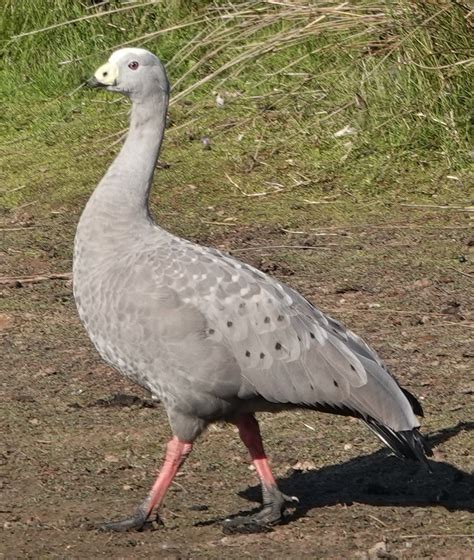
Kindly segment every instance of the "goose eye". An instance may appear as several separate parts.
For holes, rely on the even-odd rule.
[[[138,69],[139,65],[140,64],[136,61],[133,61],[129,63],[128,66],[130,69],[134,70]]]

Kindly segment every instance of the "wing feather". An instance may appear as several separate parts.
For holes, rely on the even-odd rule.
[[[184,302],[196,307],[205,316],[209,329],[208,335],[226,346],[231,352],[241,370],[242,382],[239,393],[240,398],[252,398],[258,395],[271,402],[312,405],[323,404],[346,407],[389,424],[395,429],[408,429],[417,423],[406,398],[377,355],[362,339],[342,326],[338,321],[324,314],[297,292],[255,269],[213,249],[182,242],[173,249],[173,267],[156,272],[164,276],[162,281],[173,289]]]

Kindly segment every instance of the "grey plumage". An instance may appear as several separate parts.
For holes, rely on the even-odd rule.
[[[235,419],[239,414],[301,406],[361,417],[398,454],[420,459],[424,457],[422,440],[417,431],[419,423],[413,412],[422,412],[414,396],[401,389],[378,356],[362,339],[316,308],[296,291],[252,267],[214,249],[197,245],[166,232],[153,222],[148,211],[148,196],[163,134],[168,98],[168,84],[163,67],[154,55],[140,49],[124,49],[113,54],[109,62],[120,76],[119,82],[107,81],[111,69],[98,70],[95,81],[113,91],[120,91],[130,96],[133,102],[130,132],[123,148],[89,200],[78,225],[74,253],[74,292],[80,317],[101,356],[123,374],[149,390],[164,403],[174,435],[182,441],[192,442],[210,422]],[[130,57],[140,62],[140,74],[130,70]]]

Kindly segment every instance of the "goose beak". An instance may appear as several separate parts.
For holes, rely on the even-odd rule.
[[[87,86],[91,88],[95,88],[104,87],[104,84],[101,84],[94,75],[93,77],[92,77],[86,82]]]
[[[115,86],[117,81],[118,73],[118,69],[116,65],[112,63],[108,62],[103,65],[96,71],[94,75],[87,83],[88,86],[93,88]]]

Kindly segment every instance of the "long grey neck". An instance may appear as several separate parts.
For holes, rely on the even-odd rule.
[[[129,131],[125,142],[121,150],[94,192],[88,204],[88,210],[97,211],[101,214],[119,222],[125,221],[136,226],[143,221],[150,222],[148,202],[155,167],[158,157],[164,133],[168,103],[168,94],[159,89],[155,94],[149,95],[146,99],[133,101]]]

